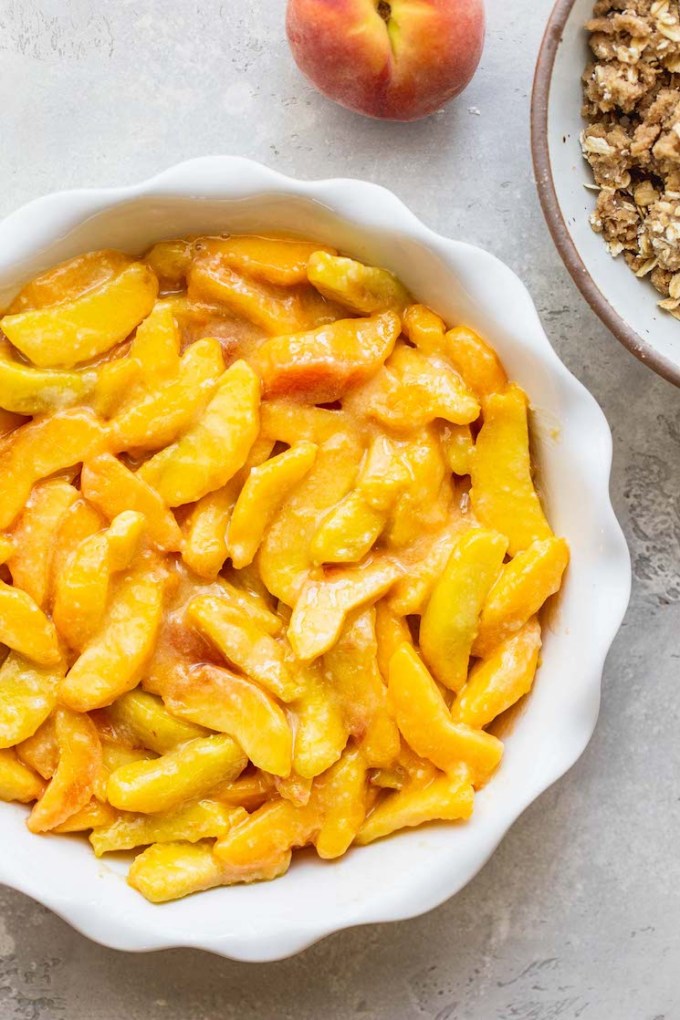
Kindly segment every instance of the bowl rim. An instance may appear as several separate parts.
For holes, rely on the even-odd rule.
[[[87,899],[65,895],[38,877],[13,867],[11,858],[0,855],[0,881],[23,892],[52,910],[88,938],[118,950],[145,951],[179,947],[198,948],[246,962],[270,962],[290,956],[332,933],[355,926],[416,918],[451,898],[476,875],[526,808],[575,764],[589,742],[597,720],[604,662],[621,623],[630,598],[631,574],[629,550],[610,501],[609,482],[612,458],[612,437],[605,416],[588,390],[569,372],[552,347],[524,283],[502,261],[480,248],[447,238],[425,225],[394,193],[377,184],[345,177],[303,182],[242,157],[206,156],[180,163],[142,181],[119,187],[76,189],[48,194],[24,205],[0,222],[0,233],[17,234],[24,252],[39,253],[46,242],[96,213],[135,201],[169,197],[198,202],[204,198],[233,198],[230,189],[285,195],[333,210],[343,220],[401,235],[426,247],[440,258],[477,254],[509,284],[527,312],[530,335],[536,339],[536,347],[527,349],[537,358],[569,404],[570,412],[581,411],[589,426],[592,442],[584,453],[583,478],[598,502],[592,508],[598,529],[598,549],[601,580],[609,582],[610,596],[602,606],[587,663],[587,684],[581,700],[576,702],[571,736],[540,775],[532,774],[513,800],[496,806],[494,824],[472,859],[464,860],[459,872],[434,876],[340,911],[335,916],[303,921],[291,919],[284,932],[257,931],[256,935],[217,935],[165,926],[162,906],[153,922],[129,914],[103,916]]]
[[[540,203],[551,235],[561,257],[574,282],[590,306],[620,343],[640,361],[669,382],[680,387],[680,366],[661,354],[635,331],[617,312],[593,280],[567,227],[556,192],[548,141],[548,113],[554,66],[564,30],[576,0],[557,0],[549,17],[539,50],[532,88],[530,116],[532,162]]]

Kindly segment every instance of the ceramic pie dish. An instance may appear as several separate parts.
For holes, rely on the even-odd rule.
[[[619,341],[640,360],[666,379],[680,386],[680,326],[677,320],[658,307],[659,295],[647,280],[636,280],[622,257],[612,259],[601,236],[592,231],[588,219],[595,207],[596,192],[586,186],[594,184],[591,169],[581,155],[579,136],[586,124],[581,115],[582,96],[581,75],[591,57],[584,25],[592,15],[594,0],[558,0],[550,16],[539,54],[534,81],[531,112],[532,152],[538,192],[548,226],[565,265],[586,300]]]
[[[86,842],[77,838],[35,837],[25,827],[25,808],[0,803],[0,880],[41,902],[90,938],[117,949],[138,951],[180,946],[197,947],[240,960],[267,961],[289,956],[332,932],[355,925],[404,919],[426,912],[454,894],[474,876],[524,809],[579,758],[592,733],[598,712],[603,662],[626,609],[631,586],[627,546],[610,504],[608,484],[612,452],[609,428],[596,402],[560,362],[551,347],[526,289],[506,265],[482,250],[443,237],[426,228],[390,191],[352,179],[300,183],[242,158],[212,157],[187,162],[133,187],[63,192],[33,201],[0,223],[0,307],[22,282],[48,266],[86,250],[112,246],[136,253],[160,238],[210,232],[281,232],[314,238],[396,272],[412,292],[451,322],[463,321],[484,335],[497,350],[510,374],[529,393],[534,412],[534,439],[542,492],[554,530],[569,540],[573,557],[560,600],[545,629],[542,666],[534,689],[506,738],[506,753],[497,775],[477,797],[474,818],[464,825],[441,824],[407,832],[353,851],[335,863],[303,855],[286,876],[274,882],[217,889],[158,907],[144,900],[125,883],[125,861],[94,859]]]

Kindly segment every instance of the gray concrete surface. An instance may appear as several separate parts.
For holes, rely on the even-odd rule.
[[[508,262],[528,283],[556,349],[602,404],[613,428],[616,452],[612,492],[632,550],[635,580],[631,609],[607,664],[601,720],[590,747],[573,771],[528,811],[481,874],[455,900],[412,922],[340,933],[291,961],[265,966],[240,965],[196,952],[176,951],[133,957],[90,944],[49,913],[15,892],[0,888],[0,1018],[6,1020],[253,1020],[257,1018],[400,1020],[673,1020],[680,1017],[680,697],[678,678],[680,654],[680,395],[622,350],[581,300],[552,246],[538,206],[530,168],[527,118],[532,70],[550,0],[488,0],[489,34],[482,65],[470,89],[444,113],[411,127],[381,124],[357,118],[319,97],[300,79],[289,57],[283,31],[283,0],[123,0],[107,5],[90,0],[0,0],[0,215],[41,193],[66,186],[130,182],[182,159],[211,152],[241,153],[302,177],[351,174],[390,186],[427,222],[445,233],[486,246]]]

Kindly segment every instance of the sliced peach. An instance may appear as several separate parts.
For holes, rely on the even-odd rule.
[[[347,494],[354,483],[364,451],[360,437],[353,432],[339,432],[320,446],[314,464],[283,505],[265,536],[258,554],[257,563],[261,577],[270,592],[289,606],[293,606],[313,564],[310,543],[325,513]]]
[[[469,780],[469,771],[464,767],[453,771],[450,775],[437,776],[428,786],[409,786],[390,794],[376,806],[360,829],[356,838],[357,845],[365,845],[400,829],[417,826],[435,820],[455,821],[471,817],[474,804],[474,790]]]
[[[65,666],[51,667],[38,666],[11,651],[0,668],[0,748],[13,746],[33,736],[50,714],[56,705],[58,688],[65,671]]]
[[[324,297],[343,305],[356,314],[368,315],[392,309],[400,313],[411,300],[408,292],[394,275],[385,269],[367,265],[349,258],[341,257],[319,250],[309,258],[307,270],[308,279]]]
[[[291,851],[285,851],[266,862],[255,861],[238,868],[220,862],[213,853],[210,842],[193,843],[177,842],[165,844],[154,844],[137,857],[130,868],[128,883],[153,903],[167,902],[198,892],[224,885],[273,879],[285,873],[290,865]]]
[[[515,634],[496,647],[492,653],[474,666],[467,682],[461,690],[452,707],[452,719],[481,729],[531,690],[536,672],[541,644],[541,629],[537,620],[533,619]]]
[[[4,479],[0,495],[0,530],[9,527],[28,500],[32,487],[40,480],[79,463],[98,453],[105,445],[107,434],[92,412],[80,408],[58,412],[50,416],[36,419],[13,432],[0,443],[0,473]]]
[[[229,522],[227,540],[231,559],[234,566],[239,569],[251,563],[266,531],[277,511],[290,493],[309,472],[315,460],[318,447],[314,444],[303,440],[284,452],[252,468],[239,495]]]
[[[435,585],[421,619],[419,641],[422,655],[438,681],[451,690],[458,692],[466,681],[471,650],[478,631],[480,614],[488,593],[499,575],[507,547],[507,540],[500,533],[472,527],[460,536],[452,551],[443,573]]]
[[[292,733],[285,715],[273,697],[250,681],[223,668],[206,664],[185,672],[177,670],[174,679],[163,692],[163,699],[170,711],[182,718],[230,735],[238,742],[254,765],[274,775],[286,776],[290,773],[292,752]]]
[[[559,590],[564,572],[569,560],[569,547],[563,539],[550,538],[534,543],[519,553],[504,566],[485,603],[480,620],[479,631],[473,647],[473,655],[486,656],[499,644],[521,628],[529,618],[536,614],[548,598]]]
[[[518,386],[511,385],[502,393],[494,393],[486,399],[484,411],[484,423],[477,438],[471,469],[472,485],[470,496],[474,512],[481,523],[506,535],[509,541],[509,554],[513,556],[536,541],[548,539],[552,534],[533,483],[528,424],[528,403],[526,395]]]
[[[402,644],[392,656],[389,669],[389,694],[392,710],[401,734],[412,749],[420,756],[430,760],[437,767],[447,772],[462,761],[471,767],[475,784],[484,782],[496,768],[502,756],[503,744],[490,734],[453,721],[435,682],[410,644]]]
[[[237,779],[230,782],[222,783],[213,790],[211,794],[213,798],[234,806],[241,806],[250,812],[261,806],[266,800],[270,799],[275,790],[277,778],[261,770],[253,770],[245,773]]]
[[[25,590],[41,607],[45,603],[48,593],[53,550],[55,546],[55,537],[68,510],[78,498],[78,490],[65,479],[57,478],[36,485],[23,512],[13,530],[13,548],[8,562],[14,585]]]
[[[117,816],[117,812],[107,804],[101,802],[94,796],[85,806],[77,811],[63,822],[53,828],[52,832],[60,834],[80,833],[112,824]]]
[[[41,414],[85,402],[95,390],[97,375],[95,370],[77,372],[51,369],[39,369],[12,358],[5,346],[0,346],[0,406],[7,411],[25,415]]]
[[[376,601],[388,590],[401,574],[402,568],[398,563],[387,557],[378,557],[372,561],[352,567],[327,570],[322,580],[310,579],[303,586],[293,611],[288,632],[288,638],[297,657],[304,662],[312,660],[330,649],[337,640],[348,615],[361,607]]]
[[[20,589],[11,586],[0,580],[0,642],[37,664],[45,666],[57,666],[62,658],[55,626],[30,596]]]
[[[315,813],[307,808],[297,808],[286,800],[280,799],[264,805],[245,820],[231,829],[215,843],[214,852],[219,861],[237,867],[247,867],[254,861],[263,862],[278,859],[283,852],[308,843],[318,824]]]
[[[148,267],[141,263],[132,263],[94,289],[67,302],[4,316],[0,321],[0,326],[11,343],[30,361],[41,368],[67,367],[93,358],[107,351],[126,338],[151,310],[158,290],[157,278]]]
[[[88,716],[62,707],[57,709],[55,717],[55,730],[59,756],[57,768],[43,795],[33,809],[26,824],[32,832],[45,832],[61,824],[87,804],[92,797],[102,764],[101,744],[96,728]]]
[[[184,289],[186,276],[194,254],[192,241],[187,239],[171,239],[158,242],[145,254],[144,259],[158,278],[162,291],[179,291]]]
[[[190,345],[185,351],[180,361],[177,378],[162,383],[152,389],[144,396],[127,405],[111,420],[111,446],[116,449],[156,449],[174,442],[179,436],[193,425],[205,408],[216,390],[219,378],[224,370],[224,360],[219,342],[211,338],[205,338]]]
[[[442,446],[446,460],[450,469],[454,474],[462,477],[470,474],[474,443],[469,425],[461,425],[445,424],[442,430]]]
[[[322,819],[320,828],[314,840],[318,855],[324,859],[333,859],[343,855],[353,842],[363,823],[368,807],[368,798],[366,774],[367,770],[366,763],[360,751],[348,748],[339,761],[314,782],[314,799]]]
[[[56,739],[54,714],[51,714],[35,733],[17,745],[16,749],[19,759],[35,771],[44,779],[50,779],[56,771],[59,759],[59,750]]]
[[[378,653],[375,626],[375,611],[371,608],[362,612],[348,623],[336,644],[324,655],[323,668],[337,693],[349,731],[360,748],[369,767],[388,767],[399,754],[400,742],[398,730],[387,709],[387,691],[378,667]]]
[[[132,762],[117,769],[110,775],[107,787],[107,798],[112,805],[121,810],[150,814],[174,809],[187,801],[202,798],[220,783],[236,779],[246,765],[246,758],[242,750],[230,737],[223,734],[215,734],[187,741],[157,759]]]
[[[312,328],[325,322],[331,322],[338,317],[338,310],[328,303],[312,288],[307,286],[283,287],[244,275],[230,267],[228,257],[209,251],[196,258],[191,267],[188,278],[188,295],[190,300],[205,300],[223,305],[231,312],[244,317],[269,334],[275,336]]]
[[[134,511],[124,511],[114,519],[109,528],[85,539],[73,552],[63,572],[56,578],[53,611],[53,619],[61,635],[73,649],[81,650],[102,625],[113,574],[129,568],[140,544],[147,524],[144,516]]]
[[[448,331],[445,338],[446,344],[445,350],[448,358],[478,399],[483,400],[491,394],[503,391],[507,385],[507,377],[498,357],[493,349],[471,329],[460,326]]]
[[[187,566],[196,574],[205,579],[214,580],[224,565],[228,557],[227,532],[229,521],[238,495],[240,478],[238,474],[221,487],[207,494],[195,503],[184,524],[184,541],[182,551],[182,557]]]
[[[438,418],[457,424],[467,424],[476,420],[480,412],[480,404],[458,374],[441,357],[423,355],[416,349],[400,344],[396,348],[384,367],[355,394],[351,405],[390,428],[405,431],[423,427]]]
[[[200,238],[196,246],[213,253],[218,253],[229,267],[248,276],[283,287],[289,287],[307,282],[307,269],[310,258],[319,250],[333,255],[335,250],[312,242],[286,238],[276,238],[248,235],[232,235],[225,238]]]
[[[107,249],[78,255],[51,268],[37,276],[23,287],[8,309],[11,314],[42,308],[71,301],[100,286],[118,274],[133,261],[130,257],[117,250]]]
[[[84,496],[110,520],[125,510],[133,510],[145,516],[149,536],[161,551],[177,551],[182,543],[181,532],[175,518],[157,491],[143,480],[138,473],[132,472],[120,461],[110,454],[104,453],[85,462],[81,476],[81,488]]]
[[[349,734],[337,695],[332,685],[324,676],[317,663],[310,666],[300,666],[298,676],[303,687],[303,693],[293,707],[295,715],[295,738],[293,764],[295,773],[305,778],[312,778],[324,772],[339,759],[346,745]]]
[[[222,836],[236,823],[248,817],[243,809],[230,807],[211,800],[203,800],[183,805],[170,811],[147,814],[123,814],[113,818],[109,823],[96,827],[89,840],[97,857],[109,852],[116,852],[156,843],[167,843],[179,840],[194,844],[202,839]]]
[[[196,424],[175,443],[165,448],[143,464],[138,473],[141,479],[157,489],[167,504],[173,506],[194,502],[210,492],[223,486],[243,465],[259,431],[260,382],[252,369],[242,360],[233,364],[223,375],[212,398]]]
[[[265,343],[255,354],[253,364],[262,377],[265,397],[289,396],[315,403],[331,402],[341,398],[347,390],[370,377],[390,354],[400,331],[401,325],[398,315],[392,311],[365,319],[343,319],[307,332],[278,336]]]
[[[136,746],[141,746],[161,754],[165,754],[188,740],[207,735],[207,730],[171,714],[160,699],[137,688],[121,696],[107,710],[107,714],[116,728],[121,730]]]
[[[187,607],[185,619],[215,646],[228,663],[258,683],[272,694],[285,702],[294,700],[300,692],[289,671],[285,661],[284,646],[226,599],[209,595],[199,595],[191,600]]]
[[[104,363],[99,369],[94,398],[95,408],[99,414],[108,417],[120,413],[122,409],[132,407],[147,394],[156,390],[158,385],[176,378],[180,365],[180,332],[171,306],[163,301],[157,301],[150,313],[138,326],[128,352],[125,356]]]
[[[163,574],[142,563],[121,579],[108,607],[101,626],[69,671],[60,689],[60,699],[76,711],[85,712],[111,704],[114,700],[137,685],[154,650],[162,616],[164,579]]]
[[[377,647],[376,651],[378,665],[383,679],[386,684],[389,676],[388,668],[391,657],[401,643],[412,641],[411,634],[407,620],[393,610],[387,599],[381,599],[376,604],[375,630]]]
[[[425,355],[433,354],[441,356],[446,350],[445,332],[446,328],[442,319],[427,306],[420,304],[412,304],[406,308],[403,314],[404,331],[409,340]]]
[[[22,803],[29,803],[38,799],[44,790],[44,784],[40,777],[29,767],[17,758],[14,749],[0,749],[0,801],[9,802],[16,801]]]

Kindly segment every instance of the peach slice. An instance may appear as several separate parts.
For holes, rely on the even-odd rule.
[[[157,278],[148,267],[141,263],[133,263],[122,269],[120,273],[84,295],[63,303],[4,316],[0,321],[0,327],[9,340],[27,359],[40,368],[67,367],[97,357],[125,339],[152,309],[158,290]]]
[[[55,538],[68,510],[78,499],[78,490],[65,479],[57,478],[48,480],[35,486],[25,508],[13,530],[13,549],[7,560],[14,584],[28,593],[41,607],[45,603],[48,593]]]
[[[563,574],[569,560],[569,547],[563,539],[549,538],[533,543],[504,566],[500,575],[490,591],[482,612],[478,634],[473,647],[473,655],[486,656],[499,644],[521,628],[542,606],[546,600],[560,589]]]
[[[246,764],[246,757],[237,743],[225,734],[213,734],[185,742],[173,750],[155,759],[138,761],[123,765],[110,775],[107,786],[107,797],[112,806],[121,810],[150,814],[173,810],[185,802],[202,798],[221,782],[233,780],[239,776]]]
[[[168,505],[172,507],[196,501],[208,493],[223,486],[243,465],[259,431],[260,382],[251,368],[243,361],[236,361],[223,375],[212,398],[197,423],[176,442],[157,453],[139,469],[138,476],[157,490]]]
[[[28,828],[34,833],[47,831],[62,823],[89,802],[93,795],[102,764],[101,744],[96,728],[88,716],[59,707],[55,716],[55,731],[59,754],[57,768],[44,793],[33,809],[27,821]]]
[[[429,760],[442,771],[449,771],[463,761],[471,768],[475,785],[484,782],[496,768],[502,756],[503,744],[491,734],[453,721],[436,683],[410,644],[402,644],[392,656],[389,669],[389,698],[398,727],[407,743],[418,755]]]
[[[48,717],[56,705],[59,684],[65,673],[65,666],[53,667],[39,666],[11,651],[0,668],[0,749],[13,746],[33,736]]]
[[[518,632],[496,647],[490,656],[478,662],[471,671],[467,682],[460,691],[453,705],[451,715],[455,722],[462,722],[474,727],[484,727],[531,690],[536,672],[541,645],[541,629],[537,619],[532,619]]]
[[[551,538],[552,534],[533,483],[528,424],[528,401],[525,393],[513,384],[502,393],[494,393],[486,399],[484,410],[484,423],[477,438],[471,469],[472,485],[470,497],[474,512],[481,523],[508,536],[509,542],[509,554],[513,556],[536,541]]]
[[[130,869],[127,883],[153,903],[161,903],[220,886],[243,882],[250,882],[275,879],[287,871],[291,861],[291,850],[285,851],[264,862],[254,861],[240,867],[220,862],[213,852],[209,842],[194,844],[182,842],[164,844],[154,844],[137,856]]]
[[[489,591],[499,575],[507,547],[507,540],[499,533],[476,528],[471,528],[460,536],[452,551],[443,573],[435,585],[421,619],[419,639],[422,655],[438,681],[451,690],[458,691],[465,683],[472,646],[478,631],[480,614]]]
[[[106,431],[92,412],[79,408],[57,412],[51,416],[36,419],[13,432],[0,443],[0,474],[3,478],[3,485],[0,491],[0,530],[9,527],[28,500],[32,487],[40,480],[88,459],[105,447]]]
[[[293,736],[288,722],[281,708],[272,696],[252,682],[223,668],[206,664],[188,671],[177,670],[163,690],[163,699],[168,708],[179,717],[230,735],[238,742],[254,765],[274,775],[287,776],[291,769]]]
[[[323,296],[330,300],[340,303],[358,315],[370,315],[392,309],[400,313],[409,302],[411,296],[395,276],[387,270],[367,265],[349,258],[341,257],[320,251],[313,254],[309,260],[307,274],[309,280]]]
[[[307,332],[278,336],[266,342],[254,355],[253,364],[262,377],[265,398],[283,396],[300,398],[312,403],[325,403],[340,399],[346,391],[371,376],[391,353],[401,328],[399,316],[391,310],[370,318],[360,319],[341,319]]]
[[[181,547],[182,539],[178,524],[158,492],[111,454],[104,453],[85,462],[81,475],[81,487],[84,497],[110,520],[126,510],[134,510],[144,516],[149,536],[161,551],[176,551]]]

